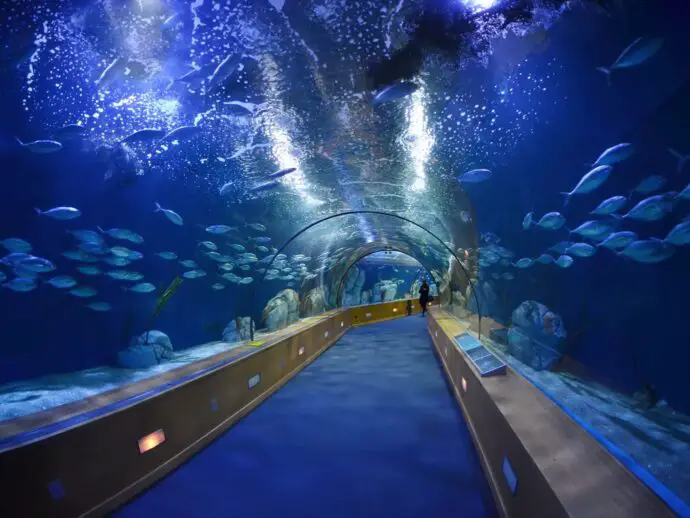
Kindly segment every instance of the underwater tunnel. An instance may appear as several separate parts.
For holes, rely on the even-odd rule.
[[[0,3],[0,155],[4,169],[0,201],[0,517],[210,517],[217,516],[549,518],[690,517],[690,327],[690,182],[690,11],[683,0],[227,0],[186,2],[179,0],[38,0]]]

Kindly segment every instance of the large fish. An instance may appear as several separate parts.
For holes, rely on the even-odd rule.
[[[614,213],[624,206],[627,201],[627,197],[621,196],[614,196],[601,202],[590,214],[597,215],[609,215]]]
[[[466,172],[457,178],[460,183],[477,183],[482,182],[488,180],[492,176],[492,172],[488,169],[475,169]]]
[[[613,250],[617,250],[625,248],[633,242],[638,240],[637,234],[631,231],[619,231],[611,234],[596,246],[604,247]]]
[[[685,221],[678,224],[672,229],[664,240],[666,243],[670,243],[678,246],[690,244],[690,221]]]
[[[624,50],[610,67],[597,67],[598,70],[606,75],[609,86],[611,86],[611,75],[613,71],[621,69],[634,67],[643,63],[653,56],[659,51],[663,44],[662,38],[648,38],[642,37],[637,39]]]
[[[146,128],[134,132],[122,139],[120,142],[123,143],[144,142],[161,139],[167,135],[165,130]]]
[[[616,254],[627,257],[641,263],[655,263],[660,262],[672,256],[676,249],[674,245],[657,238],[653,238],[646,240],[634,241],[621,251]]]
[[[611,165],[599,165],[583,176],[571,192],[561,192],[561,194],[565,196],[565,206],[568,206],[569,198],[575,194],[583,194],[588,193],[596,189],[604,183],[609,176],[612,169]]]
[[[172,130],[161,138],[160,137],[160,142],[184,141],[192,138],[201,133],[201,128],[193,125],[194,126],[181,126]]]
[[[77,218],[82,215],[81,214],[80,210],[73,207],[56,207],[51,209],[44,211],[38,208],[34,209],[38,215],[43,216],[49,217],[53,219],[60,220],[69,220]]]
[[[641,201],[626,214],[621,216],[611,214],[614,217],[622,219],[631,219],[643,221],[656,221],[661,219],[672,211],[675,201],[677,193],[666,193],[661,195],[652,196]]]
[[[614,165],[623,161],[630,157],[634,152],[634,145],[630,143],[620,143],[607,149],[601,154],[593,165],[594,168],[602,165]]]
[[[35,154],[46,154],[56,152],[61,150],[63,146],[60,142],[53,140],[38,140],[30,142],[25,143],[17,137],[15,137],[16,141],[24,148]]]
[[[375,105],[379,105],[384,103],[398,100],[406,97],[418,90],[419,86],[409,81],[404,81],[402,82],[387,86],[378,92],[373,99],[372,103]]]
[[[241,62],[243,56],[240,54],[232,54],[227,56],[224,60],[220,62],[214,71],[209,81],[207,91],[210,92],[223,84],[235,71]]]
[[[183,220],[181,216],[175,212],[175,211],[163,208],[158,202],[155,202],[156,207],[155,212],[161,212],[173,223],[179,226],[183,226]]]
[[[537,222],[537,226],[546,229],[553,230],[557,230],[561,228],[565,223],[565,217],[558,212],[550,212],[546,214]]]

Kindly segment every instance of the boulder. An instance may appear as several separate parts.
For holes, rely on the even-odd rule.
[[[250,327],[251,323],[251,317],[237,317],[229,322],[222,334],[222,341],[231,343],[247,341],[251,339]]]
[[[174,357],[173,348],[170,338],[164,332],[157,330],[150,330],[137,337],[133,337],[128,348],[118,352],[118,361],[119,365],[125,368],[145,368],[157,365]]]
[[[322,314],[326,309],[326,297],[323,288],[319,287],[320,288],[315,288],[309,291],[305,297],[300,302],[300,313],[301,317],[307,317]]]
[[[396,300],[398,285],[397,281],[393,280],[384,280],[376,282],[372,289],[372,297],[371,302],[375,303],[380,302],[386,302]]]
[[[512,315],[512,322],[507,334],[508,353],[520,361],[536,370],[551,369],[561,358],[565,349],[567,334],[561,317],[539,302],[529,300],[521,303]]]
[[[266,327],[269,331],[275,331],[283,328],[299,320],[299,297],[296,291],[291,289],[287,289],[280,292],[268,302],[263,312],[262,322],[264,322]]]
[[[361,292],[361,304],[366,304],[370,303],[372,297],[372,293],[371,290],[365,290]]]
[[[455,305],[461,307],[465,307],[466,303],[466,300],[462,292],[458,291],[452,291],[451,301],[453,305]]]
[[[366,279],[366,273],[364,270],[357,267],[352,267],[348,273],[344,284],[343,291],[342,305],[346,307],[360,305],[361,303],[361,291]]]

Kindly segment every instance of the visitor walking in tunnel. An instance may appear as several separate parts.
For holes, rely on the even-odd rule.
[[[427,280],[423,280],[421,285],[420,290],[419,302],[422,309],[422,316],[426,315],[426,307],[428,303],[429,299],[429,287],[426,281]]]

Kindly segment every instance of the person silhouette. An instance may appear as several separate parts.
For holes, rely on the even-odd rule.
[[[426,307],[428,303],[429,299],[429,286],[424,279],[420,288],[419,302],[422,309],[422,316],[426,315]]]

